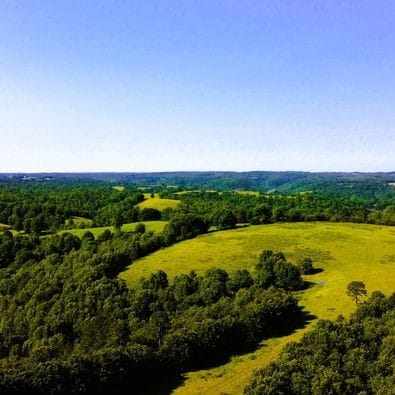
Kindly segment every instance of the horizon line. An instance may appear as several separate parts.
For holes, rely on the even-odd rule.
[[[375,174],[382,173],[386,174],[391,173],[395,173],[395,170],[373,170],[369,171],[353,170],[262,170],[255,169],[253,170],[170,170],[138,171],[129,171],[124,170],[118,171],[114,170],[92,171],[86,171],[82,170],[74,171],[56,171],[58,170],[50,171],[47,170],[43,171],[38,170],[28,171],[0,171],[0,175],[32,174],[150,174],[157,173],[161,174],[170,173],[307,173],[314,174],[325,173],[356,174]]]

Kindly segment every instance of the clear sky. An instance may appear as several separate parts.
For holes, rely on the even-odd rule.
[[[294,170],[321,171],[395,171],[395,2],[375,0],[319,0],[233,1],[102,0],[37,1],[0,0],[0,171],[157,171],[180,170]]]

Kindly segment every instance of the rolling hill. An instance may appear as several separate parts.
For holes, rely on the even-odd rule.
[[[365,283],[369,293],[375,290],[380,290],[387,294],[394,291],[395,277],[395,229],[391,227],[340,223],[284,223],[280,224],[254,226],[228,231],[212,232],[158,251],[133,263],[127,270],[119,275],[130,285],[135,284],[138,279],[160,269],[166,271],[170,278],[194,270],[198,273],[202,273],[209,268],[215,266],[223,268],[230,272],[243,268],[253,271],[261,250],[268,249],[283,251],[291,263],[306,257],[312,257],[314,266],[324,270],[314,275],[304,276],[311,286],[307,289],[298,293],[299,302],[307,312],[316,317],[304,328],[284,337],[274,338],[263,341],[260,348],[253,353],[234,357],[225,365],[205,370],[188,373],[184,384],[175,390],[174,394],[208,394],[215,393],[240,394],[247,383],[253,370],[275,359],[281,349],[287,342],[299,340],[303,333],[313,327],[317,318],[334,319],[340,314],[346,316],[355,309],[355,304],[345,293],[346,284],[353,280],[359,280]]]

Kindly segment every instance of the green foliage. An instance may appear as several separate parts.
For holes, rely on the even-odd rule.
[[[179,214],[174,216],[173,216],[165,227],[163,232],[163,236],[165,244],[168,245],[172,244],[175,242],[192,238],[199,234],[206,233],[208,230],[209,225],[205,220],[198,216],[193,214]]]
[[[297,267],[288,262],[285,257],[281,252],[275,253],[270,250],[264,250],[261,255],[259,262],[256,266],[256,281],[257,285],[263,288],[267,288],[272,285],[278,288],[282,288],[288,290],[297,290],[303,288],[303,281],[301,278],[301,272]]]
[[[135,232],[140,233],[142,234],[146,232],[146,227],[144,223],[139,223],[136,225]]]
[[[233,280],[224,270],[212,268],[202,278],[193,273],[178,278],[170,285],[165,272],[160,271],[141,281],[135,289],[129,290],[115,277],[129,262],[158,249],[169,243],[192,237],[208,229],[207,223],[198,216],[188,214],[176,216],[171,220],[163,235],[148,232],[140,225],[140,231],[128,233],[105,231],[96,238],[89,230],[80,238],[69,233],[44,237],[15,235],[5,230],[0,236],[0,306],[2,317],[0,332],[0,389],[7,393],[61,393],[82,392],[111,393],[114,385],[126,388],[132,376],[136,388],[144,384],[147,377],[154,372],[158,378],[166,377],[170,370],[173,375],[191,366],[199,366],[219,360],[270,333],[264,325],[256,325],[260,320],[271,323],[272,331],[286,318],[298,313],[295,300],[281,291],[265,291],[253,287],[254,281],[247,271],[240,272]],[[240,310],[245,307],[250,303],[251,322],[245,322]],[[251,308],[264,297],[272,307]],[[239,298],[240,291],[248,292],[248,297]],[[273,317],[273,303],[278,307]]]
[[[22,183],[17,180],[2,181],[0,175],[0,223],[26,233],[42,234],[59,230],[92,226],[97,227],[114,225],[118,229],[125,223],[169,219],[174,215],[191,213],[206,218],[211,226],[215,226],[219,229],[231,229],[238,223],[262,224],[283,221],[291,222],[304,221],[344,221],[395,225],[395,189],[388,186],[388,193],[375,195],[374,187],[380,190],[384,186],[379,182],[366,185],[367,194],[361,193],[359,198],[347,193],[331,193],[331,190],[326,191],[321,187],[313,188],[307,193],[300,193],[298,188],[287,189],[288,195],[279,192],[264,194],[243,194],[238,192],[192,191],[182,194],[171,193],[168,189],[162,189],[161,194],[173,199],[150,198],[146,198],[139,190],[126,187],[122,190],[114,189],[113,183],[71,179],[56,179],[52,181],[31,181]],[[349,191],[349,184],[346,180],[339,189]],[[281,176],[278,174],[276,183],[281,183]],[[333,181],[328,174],[329,185]]]
[[[360,281],[351,281],[347,286],[346,291],[347,295],[354,299],[355,303],[358,304],[359,300],[360,297],[365,296],[367,295],[367,291],[364,283]]]
[[[255,279],[256,273],[254,269],[262,249],[273,249],[273,251],[283,251],[289,262],[296,262],[310,256],[314,261],[314,266],[321,267],[321,271],[315,270],[315,274],[307,279],[309,286],[298,292],[296,296],[306,312],[323,319],[334,319],[340,314],[347,315],[355,309],[355,303],[346,295],[345,290],[348,282],[353,279],[362,279],[369,289],[380,289],[387,295],[394,291],[395,267],[388,258],[393,255],[394,233],[391,227],[341,223],[285,223],[245,227],[228,231],[212,232],[158,251],[133,263],[128,271],[121,274],[131,287],[135,286],[139,277],[143,275],[148,277],[151,273],[161,269],[167,272],[170,282],[174,281],[175,276],[179,277],[193,269],[199,276],[214,265],[227,271],[231,280],[237,270],[247,268]],[[282,346],[291,341],[298,341],[302,333],[313,328],[317,321],[313,318],[306,328],[298,329],[288,335],[267,339],[251,353],[232,358],[223,363],[196,371],[190,371],[185,376],[187,380],[174,391],[178,394],[201,393],[216,393],[218,389],[229,394],[241,393],[254,370],[276,359]],[[238,297],[243,298],[243,292]]]
[[[283,291],[272,288],[265,290],[257,286],[247,270],[237,272],[234,278],[222,269],[212,268],[201,277],[193,273],[177,277],[171,285],[165,272],[160,271],[143,280],[133,290],[128,290],[115,276],[129,261],[160,247],[162,237],[151,233],[112,234],[108,232],[96,240],[89,231],[81,238],[66,233],[45,238],[17,236],[5,231],[0,244],[6,268],[0,270],[0,307],[2,314],[0,333],[0,389],[6,393],[68,393],[79,392],[112,393],[114,385],[118,389],[143,386],[153,373],[159,380],[191,368],[214,363],[282,329],[285,323],[299,315],[296,299]],[[21,264],[17,262],[14,250],[23,245],[31,250],[30,260]],[[188,217],[192,224],[198,220]]]
[[[314,273],[314,269],[312,259],[310,258],[305,258],[298,262],[297,266],[302,274],[308,275]]]
[[[389,199],[374,200],[370,201],[353,197],[338,197],[316,192],[306,193],[296,193],[289,195],[278,193],[262,194],[257,196],[226,192],[221,193],[213,192],[194,191],[188,193],[175,195],[182,201],[178,211],[186,212],[192,212],[199,215],[204,215],[209,221],[211,226],[217,226],[221,229],[227,229],[233,227],[236,222],[249,222],[253,224],[265,224],[275,222],[325,221],[342,222],[353,222],[386,224],[391,225],[395,224],[395,195],[393,200]]]
[[[227,290],[230,294],[234,294],[235,293],[239,290],[243,288],[249,288],[253,285],[254,281],[247,269],[243,269],[241,270],[236,270],[232,277],[227,280],[226,284]]]
[[[393,346],[393,330],[395,322],[395,294],[388,298],[378,292],[373,294],[369,300],[361,305],[348,322],[341,318],[337,322],[325,321],[320,321],[315,329],[304,336],[300,343],[290,343],[282,352],[277,362],[271,364],[267,367],[257,371],[244,391],[245,395],[260,394],[318,395],[323,394],[389,394],[393,392],[395,375],[393,362],[395,357],[395,350]]]
[[[51,232],[73,226],[74,221],[73,217],[81,217],[88,221],[92,220],[95,226],[108,225],[137,221],[139,216],[139,209],[135,206],[145,198],[139,190],[127,189],[122,191],[114,190],[111,184],[59,179],[53,182],[45,181],[35,181],[23,183],[16,181],[1,182],[0,176],[0,223],[8,224],[16,230],[28,233],[40,234],[44,232]]]
[[[222,269],[213,267],[201,276],[193,272],[176,276],[172,282],[162,269],[142,279],[134,288],[128,289],[117,275],[129,264],[139,258],[177,242],[208,232],[209,227],[214,225],[219,229],[230,229],[240,222],[265,223],[281,221],[321,220],[393,223],[395,211],[389,197],[382,195],[369,201],[350,197],[329,197],[321,193],[293,194],[245,194],[229,192],[193,192],[177,195],[157,187],[150,187],[149,192],[159,192],[171,199],[171,207],[159,212],[159,207],[150,207],[141,192],[135,186],[117,179],[125,188],[115,188],[113,182],[68,178],[34,181],[4,180],[0,175],[0,222],[12,226],[13,234],[3,225],[0,240],[0,390],[5,393],[110,393],[130,390],[142,393],[154,376],[157,382],[192,369],[220,362],[231,355],[257,345],[262,338],[272,336],[282,331],[301,316],[296,300],[288,291],[299,290],[304,286],[300,274],[312,272],[311,260],[305,260],[297,267],[288,262],[282,252],[263,251],[253,276],[244,268],[231,274]],[[390,384],[389,365],[393,358],[390,339],[385,338],[379,364],[374,368],[368,388],[358,375],[344,379],[339,372],[323,370],[312,382],[312,392],[366,388],[383,394]],[[389,302],[383,295],[374,292],[371,303],[360,305],[355,320],[380,320]],[[143,224],[133,225],[128,232],[120,232],[123,223],[165,218],[169,220],[162,234],[152,232]],[[369,349],[356,349],[341,362],[350,370],[363,361]],[[85,231],[81,238],[66,232],[66,227],[115,225],[116,233],[105,227]],[[278,185],[297,179],[296,175],[270,175],[270,185]],[[275,391],[287,391],[287,381],[281,382],[283,372],[272,374],[276,381]],[[306,379],[299,370],[292,380],[295,388],[302,388]],[[375,321],[363,331],[368,339],[375,339]],[[355,300],[363,293],[363,288],[353,288]],[[235,180],[225,180],[219,176],[217,182],[229,185]],[[65,233],[47,235],[63,228]],[[386,373],[377,376],[375,368]],[[153,195],[152,200],[166,202]],[[236,182],[244,184],[242,177]]]
[[[211,223],[217,227],[217,229],[230,229],[235,227],[237,222],[237,219],[235,214],[229,209],[218,209],[213,213]]]
[[[161,212],[158,210],[154,208],[143,208],[140,212],[139,216],[139,220],[141,221],[160,220],[161,218]]]

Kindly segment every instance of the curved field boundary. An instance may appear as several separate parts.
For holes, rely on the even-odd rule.
[[[240,268],[246,268],[252,271],[260,253],[264,249],[282,250],[292,263],[304,257],[312,257],[315,267],[324,269],[321,273],[304,277],[313,285],[306,290],[298,293],[299,303],[310,313],[319,318],[334,319],[340,314],[346,316],[355,309],[355,304],[345,293],[347,282],[354,280],[359,280],[365,283],[369,293],[377,289],[387,294],[395,291],[395,227],[342,223],[323,223],[287,223],[253,226],[234,230],[209,233],[156,252],[133,263],[120,277],[125,279],[129,285],[135,284],[139,278],[160,269],[166,271],[171,279],[176,275],[194,270],[200,274],[212,266],[220,267],[232,272]],[[240,394],[255,369],[262,366],[275,359],[283,346],[290,341],[297,341],[305,331],[311,329],[315,322],[314,320],[304,328],[284,337],[270,339],[263,341],[260,348],[252,353],[234,357],[226,364],[218,367],[186,374],[184,384],[175,390],[173,394]]]

